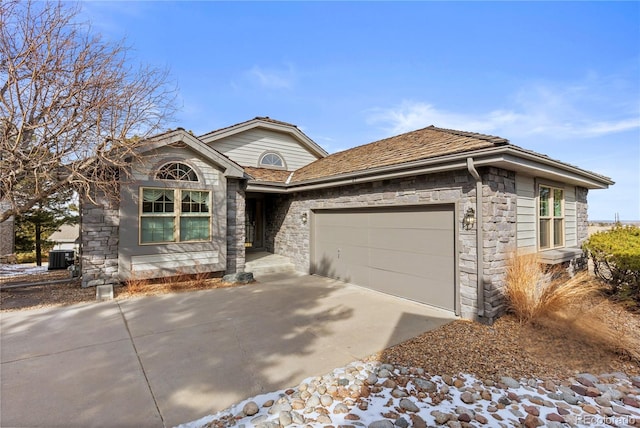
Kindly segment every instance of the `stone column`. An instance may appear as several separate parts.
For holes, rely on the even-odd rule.
[[[118,266],[119,213],[118,204],[102,198],[99,205],[95,205],[86,200],[82,202],[80,236],[81,243],[80,256],[82,279],[82,287],[88,287],[111,284],[115,285],[119,283]]]
[[[245,186],[243,181],[228,178],[227,183],[227,267],[226,274],[231,274],[240,272],[244,272],[245,264]]]
[[[506,304],[502,290],[505,284],[506,269],[510,257],[516,249],[517,196],[515,192],[515,172],[492,167],[482,173],[483,185],[483,210],[484,224],[477,227],[483,227],[484,249],[484,265],[483,269],[484,281],[484,302],[485,316],[483,322],[491,323],[506,311]]]

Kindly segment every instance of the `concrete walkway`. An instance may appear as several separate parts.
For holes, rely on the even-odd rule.
[[[167,427],[197,419],[253,395],[289,387],[310,376],[322,374],[450,321],[450,313],[324,278],[288,274],[261,278],[261,283],[247,286],[26,311],[1,313],[0,426],[5,427]]]

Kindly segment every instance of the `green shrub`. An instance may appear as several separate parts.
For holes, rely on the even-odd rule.
[[[610,230],[593,234],[585,243],[583,247],[590,255],[593,261],[595,274],[611,286],[614,293],[627,292],[640,302],[640,228],[636,226],[626,226],[618,225]]]
[[[36,255],[35,251],[30,251],[32,252],[20,252],[16,253],[16,259],[17,263],[35,263],[36,259]],[[44,253],[42,257],[42,262],[47,262],[48,260],[48,253]]]

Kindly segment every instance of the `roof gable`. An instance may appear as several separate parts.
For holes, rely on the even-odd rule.
[[[272,119],[268,117],[256,117],[256,118],[227,127],[223,128],[201,135],[199,139],[205,143],[210,144],[218,140],[255,128],[262,128],[283,133],[288,134],[301,144],[304,148],[308,150],[316,156],[322,158],[328,155],[326,151],[305,134],[296,126],[292,124]]]
[[[330,155],[295,171],[291,181],[293,183],[388,166],[475,150],[495,147],[509,144],[508,140],[495,136],[438,128],[433,125],[422,129],[391,137]]]
[[[139,153],[142,154],[169,145],[181,143],[185,145],[213,164],[223,169],[225,176],[237,178],[244,178],[244,172],[242,167],[221,153],[210,147],[194,136],[181,128],[158,135],[149,139],[147,144],[143,145]]]

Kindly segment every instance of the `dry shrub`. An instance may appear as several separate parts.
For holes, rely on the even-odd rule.
[[[587,342],[603,346],[615,352],[628,355],[640,362],[640,319],[603,297],[603,285],[585,271],[571,277],[557,272],[545,272],[535,255],[520,255],[511,258],[507,269],[505,293],[510,310],[521,323],[529,323],[549,328],[558,329],[577,336]]]
[[[137,277],[134,273],[129,279],[125,281],[125,293],[129,295],[134,295],[143,294],[148,288],[149,284],[149,280],[139,277]]]

